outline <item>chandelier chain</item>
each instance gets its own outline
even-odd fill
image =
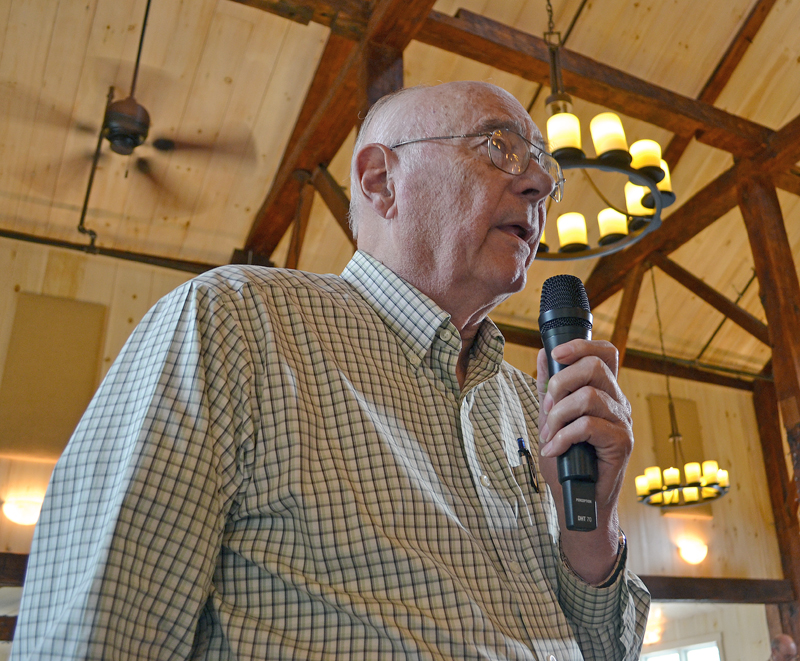
[[[654,273],[654,269],[651,267],[650,272],[655,304],[655,310],[658,328],[661,350],[663,360],[666,368],[666,354],[664,341],[662,324],[659,305],[656,288]],[[669,373],[665,373],[666,379],[668,397],[671,401],[672,397],[670,386],[670,378]]]
[[[671,428],[671,435],[670,439],[673,444],[673,452],[676,465],[684,464],[685,460],[682,449],[680,436],[677,425],[677,419],[670,384],[670,376],[666,369],[667,362],[660,311],[655,282],[654,269],[651,265],[650,271],[651,281],[653,290],[656,316],[658,325],[659,336],[663,361],[665,368],[665,373]]]
[[[550,0],[546,0],[546,4],[548,16],[548,30],[551,34],[555,32],[555,27],[553,15],[553,9]]]

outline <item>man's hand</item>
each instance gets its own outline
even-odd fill
[[[558,363],[568,366],[549,379],[545,350],[540,350],[537,361],[537,386],[540,398],[540,467],[554,497],[559,515],[562,548],[572,568],[588,583],[601,583],[610,573],[616,560],[618,541],[617,505],[627,463],[633,448],[633,439],[630,404],[617,384],[618,353],[614,345],[604,341],[574,340],[553,349],[552,356]],[[598,462],[598,480],[596,486],[596,498],[598,513],[597,529],[592,532],[567,531],[564,523],[563,496],[557,476],[556,457],[562,454],[572,445],[584,441],[596,447]]]

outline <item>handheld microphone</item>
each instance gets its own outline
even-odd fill
[[[554,348],[573,339],[592,339],[592,317],[585,288],[580,279],[571,275],[558,275],[547,279],[543,284],[540,307],[539,326],[541,337],[546,353],[550,378],[565,367],[552,358],[551,353]],[[594,447],[585,441],[574,445],[557,458],[558,477],[563,489],[566,523],[568,530],[589,531],[596,529],[597,517],[595,486],[598,474],[596,451]]]

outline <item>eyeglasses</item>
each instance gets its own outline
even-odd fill
[[[504,172],[514,175],[520,175],[527,171],[531,157],[531,147],[535,150],[537,163],[555,184],[549,195],[556,202],[561,202],[565,181],[561,167],[553,156],[525,138],[516,132],[506,128],[499,128],[490,132],[422,138],[405,141],[392,146],[391,149],[410,144],[434,140],[445,140],[478,137],[487,137],[487,147],[489,156],[493,165]]]

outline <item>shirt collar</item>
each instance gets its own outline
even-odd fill
[[[359,250],[355,254],[343,272],[341,277],[358,291],[375,311],[389,329],[398,337],[406,355],[412,354],[418,362],[430,347],[439,328],[449,322],[451,316],[444,311],[428,297],[398,276],[392,271],[370,255]]]
[[[358,250],[340,276],[361,294],[386,325],[398,338],[407,356],[414,355],[417,362],[428,352],[440,328],[449,324],[451,316],[429,298],[370,255]],[[492,321],[487,318],[481,323],[472,348],[473,353],[498,363],[502,360],[504,339],[501,333]]]

